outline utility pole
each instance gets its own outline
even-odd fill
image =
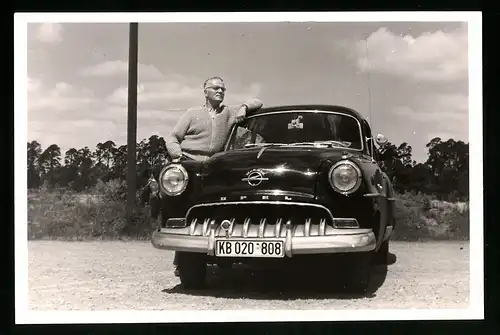
[[[128,77],[128,111],[127,134],[127,202],[126,206],[127,218],[127,222],[129,227],[132,222],[132,216],[136,203],[136,148],[137,126],[137,96],[138,74],[138,23],[130,23],[129,28],[129,42]]]

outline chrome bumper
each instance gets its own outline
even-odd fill
[[[330,229],[324,234],[305,236],[293,236],[290,228],[286,230],[282,236],[285,240],[285,255],[290,257],[296,254],[315,254],[356,252],[371,251],[376,248],[376,239],[372,230],[368,229]],[[186,228],[163,228],[159,231],[155,231],[152,236],[152,244],[155,248],[159,249],[189,252],[206,253],[210,255],[214,255],[215,243],[215,239],[238,239],[259,240],[264,239],[268,236],[248,236],[244,237],[232,235],[228,237],[223,233],[216,232],[216,229],[208,229],[205,234],[194,235],[187,226]]]

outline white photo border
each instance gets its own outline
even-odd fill
[[[483,218],[483,200],[482,63],[482,12],[246,12],[242,13],[16,13],[14,18],[15,74],[14,78],[15,140],[15,251],[15,320],[17,324],[115,323],[219,322],[312,321],[411,320],[484,319]],[[78,23],[181,22],[294,22],[468,22],[469,78],[470,205],[470,304],[468,309],[451,310],[435,309],[351,310],[299,311],[259,310],[195,311],[58,311],[43,312],[28,310],[28,251],[27,228],[27,179],[26,174],[27,158],[26,154],[27,130],[27,24],[36,22]]]

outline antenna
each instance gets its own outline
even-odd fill
[[[371,105],[372,107],[371,98],[371,86],[370,65],[369,60],[368,45],[367,41],[368,37],[368,35],[367,35],[364,40],[365,44],[365,50],[367,66],[367,79],[368,99],[368,106],[369,118],[371,126],[373,127],[373,123],[371,111]]]

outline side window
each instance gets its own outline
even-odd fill
[[[245,145],[253,143],[263,143],[263,138],[259,135],[243,126],[236,126],[229,144],[228,149],[230,150],[241,149],[245,147]]]

